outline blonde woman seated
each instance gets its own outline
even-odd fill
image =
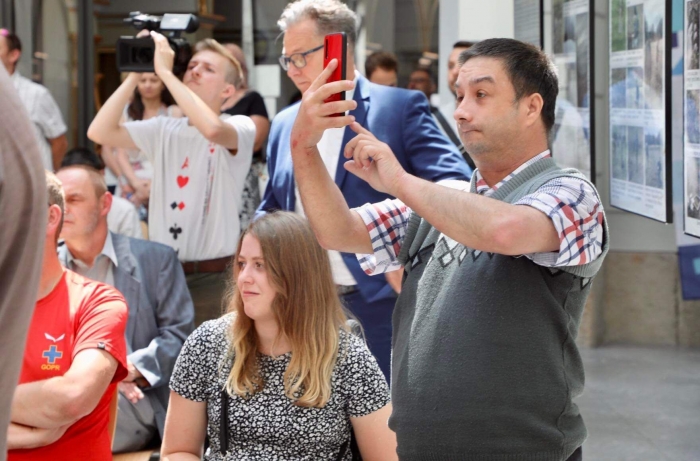
[[[364,461],[397,460],[395,435],[387,426],[391,408],[387,383],[376,362],[362,339],[350,333],[346,327],[347,320],[336,292],[326,252],[320,246],[305,219],[291,212],[278,212],[263,216],[251,224],[240,240],[234,263],[234,285],[228,315],[203,324],[188,338],[178,358],[170,384],[171,392],[162,450],[163,460],[200,460],[206,435],[211,443],[204,456],[204,460],[351,460],[349,441],[352,427]]]

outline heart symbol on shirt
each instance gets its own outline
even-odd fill
[[[179,187],[182,188],[186,186],[189,180],[189,177],[185,176],[178,176],[177,178],[177,182]]]
[[[214,147],[210,147],[209,150],[210,153],[213,154],[215,150],[215,148]]]
[[[186,207],[185,206],[184,202],[180,202],[177,206],[180,210],[182,210]]]

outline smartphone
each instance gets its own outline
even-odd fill
[[[324,39],[324,69],[332,59],[338,59],[338,65],[329,78],[328,82],[340,81],[346,79],[347,38],[345,32],[341,32],[326,35]],[[331,95],[324,101],[327,102],[341,101],[345,99],[345,91]],[[344,116],[343,112],[330,115],[335,117]]]

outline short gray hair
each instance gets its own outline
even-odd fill
[[[311,19],[315,21],[319,35],[324,36],[331,33],[345,32],[349,46],[354,46],[356,42],[357,32],[357,15],[345,4],[337,0],[298,0],[288,4],[277,23],[282,32],[286,32],[289,27],[306,19]]]

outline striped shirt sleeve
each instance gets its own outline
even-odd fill
[[[566,176],[549,181],[532,194],[526,196],[519,200],[515,205],[527,205],[539,210],[548,216],[555,227],[560,239],[560,247],[558,252],[540,253],[525,255],[538,265],[550,267],[573,266],[586,264],[592,262],[602,253],[604,221],[603,207],[597,194],[587,181],[572,177]]]
[[[354,209],[361,217],[367,228],[372,244],[373,254],[356,254],[358,260],[363,270],[369,275],[375,275],[393,271],[401,268],[398,258],[405,236],[411,211],[404,203],[397,199],[389,199],[375,204],[367,204]]]

